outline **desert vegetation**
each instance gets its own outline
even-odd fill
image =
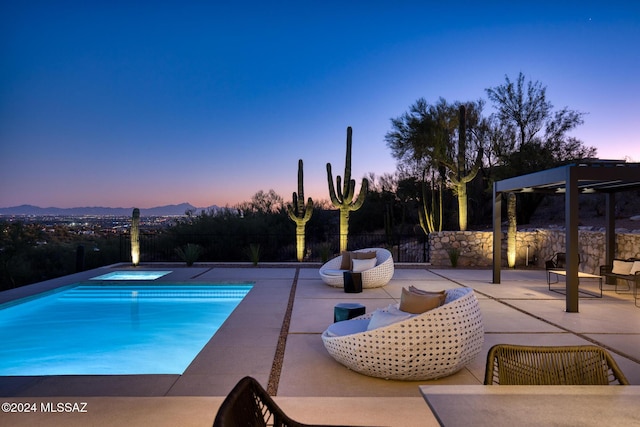
[[[351,127],[347,132],[347,150],[344,177],[338,176],[334,187],[331,165],[327,164],[328,200],[305,201],[302,185],[302,158],[299,162],[298,192],[293,194],[293,202],[288,204],[272,190],[260,190],[248,201],[213,211],[189,212],[161,230],[150,233],[140,230],[141,263],[146,259],[169,261],[243,261],[247,262],[324,260],[347,246],[346,233],[350,236],[348,245],[361,246],[363,241],[356,236],[375,235],[375,245],[394,247],[400,234],[424,241],[428,233],[440,230],[486,229],[490,227],[493,207],[491,189],[494,181],[536,171],[595,156],[596,151],[571,136],[570,132],[582,123],[584,114],[564,107],[556,111],[546,95],[546,88],[539,82],[527,82],[521,73],[514,82],[506,76],[504,84],[485,90],[495,112],[484,115],[485,100],[448,102],[443,98],[432,104],[420,97],[406,112],[393,119],[385,139],[397,164],[396,173],[377,176],[372,172],[361,179],[360,192],[356,194],[356,180],[351,177]],[[3,290],[77,271],[116,262],[131,262],[131,237],[105,234],[76,234],[63,227],[46,228],[41,224],[0,221],[0,279]],[[527,224],[544,198],[540,195],[518,194],[515,213],[518,224]],[[188,257],[185,250],[197,248],[197,256],[192,252]]]

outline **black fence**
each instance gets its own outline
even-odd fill
[[[259,248],[259,262],[297,262],[295,235],[268,234],[247,236],[237,236],[221,234],[198,234],[188,235],[182,234],[140,233],[140,262],[178,262],[183,261],[176,252],[176,248],[195,243],[202,248],[197,262],[243,262],[252,261],[251,249]],[[350,250],[372,247],[384,247],[392,251],[395,262],[408,262],[419,263],[429,261],[427,237],[423,235],[396,235],[389,237],[378,234],[361,234],[348,236],[348,246]],[[324,262],[339,253],[339,235],[328,235],[324,241],[308,240],[305,245],[306,249],[304,261],[311,262]],[[120,244],[121,262],[131,262],[130,234],[120,234]]]

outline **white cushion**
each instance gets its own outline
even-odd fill
[[[353,319],[342,321],[336,322],[330,325],[325,331],[325,335],[334,337],[337,336],[342,336],[349,335],[362,332],[366,330],[369,323],[369,318],[365,319]]]
[[[376,262],[377,262],[376,258],[371,258],[373,259],[352,259],[352,271],[355,272],[361,272],[372,268],[376,266]]]
[[[640,261],[634,261],[631,269],[629,274],[631,274],[633,275],[640,271]]]
[[[322,270],[322,272],[324,275],[331,276],[342,276],[344,272],[348,271],[349,270],[330,269],[324,269],[326,270]]]
[[[369,323],[366,330],[371,330],[386,326],[413,317],[411,313],[409,313],[399,310],[397,306],[391,304],[387,309],[383,310],[379,309],[375,311],[372,315]]]
[[[614,260],[613,263],[612,273],[615,274],[626,275],[630,274],[630,272],[634,264],[635,263],[630,261]]]

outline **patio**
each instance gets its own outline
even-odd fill
[[[190,282],[255,281],[255,287],[182,375],[15,377],[0,377],[0,394],[9,402],[87,402],[86,413],[1,413],[0,424],[17,426],[42,424],[53,425],[167,425],[210,426],[220,402],[242,376],[251,375],[276,392],[276,400],[289,415],[301,422],[332,424],[411,426],[439,425],[420,394],[419,385],[479,385],[483,382],[486,353],[493,344],[504,343],[535,345],[575,345],[593,343],[603,346],[611,352],[632,385],[640,385],[640,313],[630,294],[617,294],[606,285],[603,298],[581,298],[579,313],[565,313],[565,296],[548,290],[545,270],[503,270],[501,284],[492,284],[492,270],[430,269],[424,265],[397,265],[393,279],[387,286],[352,295],[323,284],[318,274],[318,265],[264,265],[259,268],[237,265],[160,266],[173,271],[157,281]],[[367,377],[348,370],[333,360],[324,349],[320,335],[333,320],[333,307],[340,302],[361,302],[369,312],[399,300],[402,288],[411,284],[431,291],[466,286],[474,288],[484,317],[485,341],[482,353],[468,366],[454,375],[434,381],[402,382]],[[0,294],[0,303],[32,293],[88,279],[114,270],[106,267]],[[597,282],[583,282],[580,289],[597,293]],[[148,265],[138,268],[151,269],[160,267]]]

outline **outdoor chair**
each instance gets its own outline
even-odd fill
[[[214,420],[213,427],[294,427],[314,427],[314,425],[304,424],[293,420],[289,417],[279,408],[271,397],[254,378],[247,376],[240,380],[225,399],[221,405]],[[315,427],[323,427],[316,424]]]
[[[480,353],[484,340],[484,325],[478,302],[472,288],[447,289],[444,304],[418,315],[382,327],[367,330],[374,312],[341,322],[340,329],[345,332],[341,335],[333,335],[331,325],[322,335],[323,343],[329,354],[337,361],[352,370],[365,375],[387,379],[404,380],[425,380],[441,378],[457,372],[469,363]]]
[[[526,346],[503,344],[493,345],[489,352],[487,358],[484,385],[491,385],[628,385],[629,383],[615,361],[605,349],[594,345],[572,346]]]
[[[562,252],[558,252],[550,259],[545,262],[545,266],[546,270],[557,269],[566,269],[566,253]],[[578,264],[582,263],[581,262],[581,258],[579,253],[578,256]]]
[[[365,270],[361,272],[362,284],[362,288],[372,288],[381,287],[387,284],[391,279],[394,273],[394,262],[391,252],[383,248],[368,248],[354,251],[355,252],[368,252],[375,251],[376,255],[376,265],[372,268]],[[344,272],[349,271],[340,269],[342,261],[342,254],[330,260],[322,266],[319,271],[320,276],[324,283],[330,286],[337,287],[344,287]]]

